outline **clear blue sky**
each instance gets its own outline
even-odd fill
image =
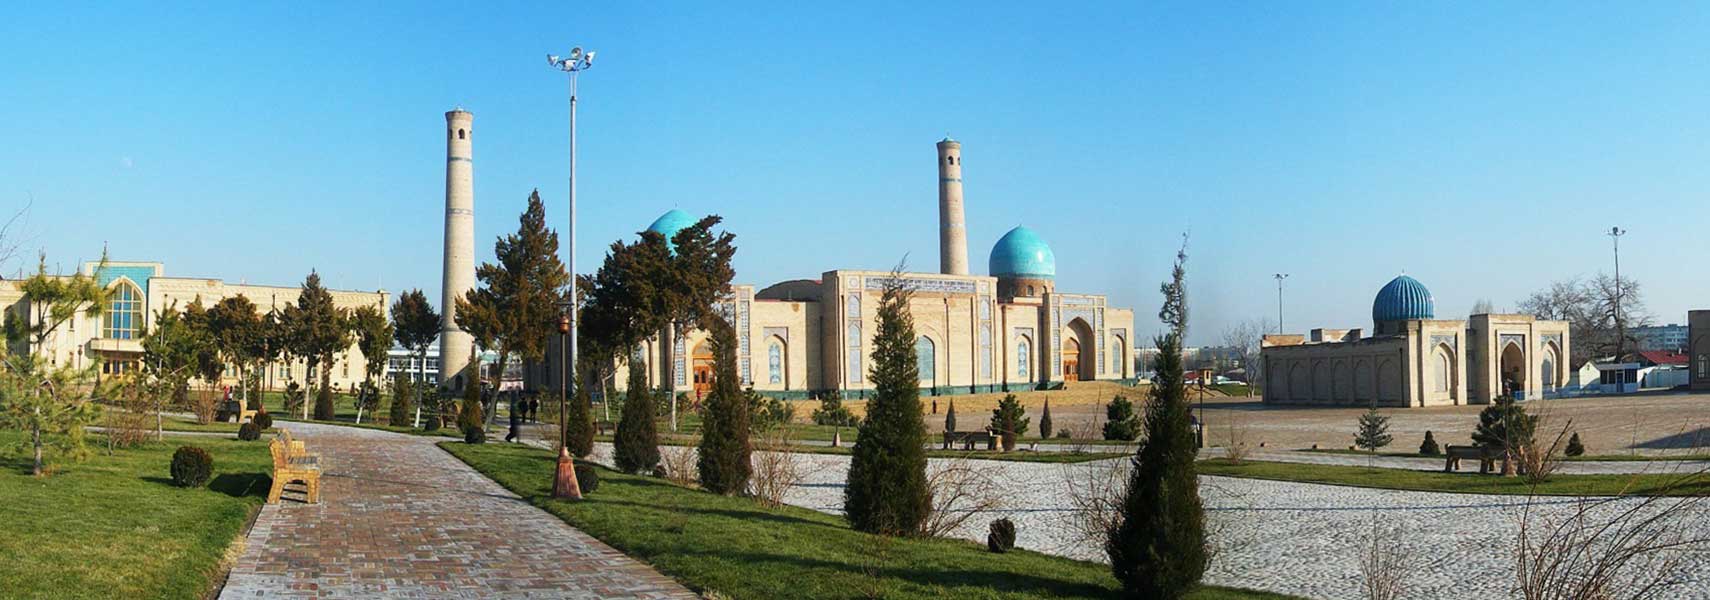
[[[937,266],[934,142],[948,133],[964,142],[971,263],[982,273],[991,243],[1016,223],[1034,227],[1055,247],[1062,290],[1104,293],[1135,310],[1141,331],[1154,328],[1159,284],[1181,232],[1191,230],[1192,343],[1212,343],[1230,321],[1275,315],[1274,272],[1288,272],[1288,328],[1368,326],[1372,294],[1403,270],[1434,290],[1439,317],[1462,315],[1480,297],[1505,308],[1550,281],[1610,269],[1609,225],[1625,226],[1623,271],[1640,280],[1660,322],[1681,322],[1688,308],[1710,308],[1710,204],[1705,197],[1710,161],[1710,27],[1703,4],[1607,4],[1293,2],[1076,5],[913,2],[689,6],[670,3],[396,6],[177,7],[137,4],[64,10],[49,2],[14,5],[0,25],[0,92],[7,116],[0,151],[0,209],[32,203],[29,244],[68,269],[109,243],[116,259],[165,261],[168,274],[294,285],[312,267],[340,288],[425,289],[438,300],[443,205],[443,111],[459,105],[476,113],[476,238],[484,259],[538,186],[558,227],[565,221],[565,82],[543,59],[576,43],[599,50],[599,64],[582,79],[579,265],[591,271],[609,241],[632,234],[668,208],[722,215],[739,240],[738,281],[762,285],[839,268],[885,269],[906,254],[920,271]],[[2,266],[9,275],[32,260]]]

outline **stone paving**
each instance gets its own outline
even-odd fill
[[[1363,598],[1359,568],[1362,544],[1371,537],[1375,523],[1380,538],[1408,558],[1412,578],[1403,597],[1451,600],[1486,600],[1511,597],[1514,538],[1527,503],[1526,497],[1401,491],[1205,476],[1200,479],[1213,541],[1219,552],[1207,573],[1206,582],[1323,599]],[[997,481],[1008,499],[1000,510],[971,518],[953,535],[983,543],[990,520],[1006,516],[1016,523],[1020,547],[1082,560],[1105,561],[1101,547],[1078,540],[1073,525],[1076,511],[1068,497],[1071,484],[1118,463],[1107,461],[1066,465],[1004,461],[974,461]],[[786,503],[840,515],[849,457],[843,455],[797,454],[809,475],[786,497]],[[1710,600],[1710,547],[1689,556],[1682,586],[1660,597]],[[1689,535],[1710,536],[1710,505],[1700,502],[1683,522]],[[1574,498],[1550,498],[1533,505],[1535,518],[1556,519],[1574,508]],[[610,444],[596,444],[595,461],[609,464]],[[1599,512],[1604,515],[1623,506],[1618,503]]]
[[[280,422],[323,460],[322,501],[318,506],[299,503],[303,495],[287,492],[285,503],[265,506],[244,542],[244,549],[219,597],[226,599],[271,598],[464,598],[688,599],[697,597],[675,582],[523,501],[433,444],[444,439],[329,425]]]
[[[1270,451],[1258,450],[1248,455],[1248,460],[1283,462],[1305,464],[1349,466],[1368,466],[1395,469],[1441,471],[1445,463],[1445,458],[1384,456],[1369,456],[1324,452],[1288,451]],[[1694,460],[1657,460],[1609,461],[1562,461],[1556,472],[1563,474],[1681,474],[1710,471],[1710,461]],[[1224,456],[1222,447],[1202,450],[1202,458]],[[1476,461],[1463,460],[1461,470],[1477,472],[1478,466]]]

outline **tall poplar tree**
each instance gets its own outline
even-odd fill
[[[715,317],[712,324],[711,337],[715,374],[713,385],[703,411],[701,439],[698,454],[698,470],[701,486],[714,493],[729,495],[743,493],[746,489],[752,470],[750,432],[750,405],[741,388],[736,359],[738,342],[733,326],[723,319]]]
[[[402,292],[392,307],[394,337],[397,343],[415,354],[419,366],[417,380],[414,386],[414,417],[412,426],[419,426],[422,406],[421,398],[422,390],[425,386],[425,364],[427,350],[438,337],[441,328],[442,318],[434,309],[420,288]]]
[[[1191,424],[1180,350],[1188,320],[1185,279],[1186,237],[1176,257],[1171,280],[1161,286],[1164,303],[1159,316],[1169,329],[1154,341],[1159,351],[1153,366],[1156,376],[1142,423],[1146,433],[1133,460],[1133,468],[1120,502],[1121,516],[1106,540],[1106,552],[1126,598],[1177,599],[1196,588],[1205,570],[1207,559],[1204,515],[1194,463],[1197,450]]]
[[[919,392],[919,374],[914,345],[916,336],[909,307],[911,292],[900,275],[900,266],[884,284],[878,313],[870,380],[875,388],[853,448],[845,495],[845,515],[855,530],[886,535],[918,535],[931,509],[931,492],[926,478],[925,430]]]

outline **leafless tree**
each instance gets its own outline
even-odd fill
[[[1000,509],[1003,501],[1001,489],[993,478],[967,458],[930,461],[928,468],[928,485],[932,495],[932,509],[922,527],[925,534],[934,537],[941,537],[953,533],[965,522],[976,515]]]
[[[1482,298],[1475,301],[1468,315],[1490,314],[1496,312],[1496,308],[1491,300]]]
[[[1071,506],[1070,519],[1071,534],[1059,550],[1083,547],[1101,548],[1112,529],[1123,519],[1121,502],[1132,467],[1132,459],[1119,459],[1063,465],[1065,488],[1064,492]]]
[[[1224,410],[1225,419],[1228,438],[1227,443],[1224,447],[1225,457],[1230,461],[1237,464],[1241,463],[1252,453],[1253,449],[1248,443],[1247,438],[1248,429],[1237,410]]]
[[[1241,321],[1227,326],[1222,335],[1222,344],[1229,348],[1246,373],[1249,398],[1256,393],[1263,380],[1263,367],[1261,358],[1261,344],[1263,336],[1275,329],[1277,324],[1267,318],[1260,318]]]
[[[12,259],[16,258],[25,241],[25,236],[21,230],[28,212],[33,202],[33,198],[23,206],[4,219],[0,224],[0,273],[4,273],[4,269]]]
[[[1364,600],[1396,600],[1402,598],[1415,561],[1405,544],[1401,542],[1407,536],[1396,528],[1383,528],[1378,511],[1373,510],[1370,529],[1366,540],[1361,546],[1360,569],[1362,580],[1362,591]]]
[[[1571,352],[1571,366],[1576,367],[1595,358],[1607,357],[1634,347],[1637,341],[1631,334],[1632,328],[1650,325],[1652,321],[1644,304],[1640,284],[1626,277],[1621,277],[1618,295],[1615,277],[1603,274],[1590,279],[1572,279],[1554,282],[1546,289],[1532,294],[1518,304],[1518,311],[1543,319],[1568,321],[1573,342]],[[1623,329],[1626,335],[1618,334]]]
[[[660,465],[664,467],[668,479],[680,485],[687,486],[694,486],[698,480],[698,474],[696,454],[696,450],[699,445],[698,434],[681,445],[674,444],[663,444],[659,445],[660,455]]]
[[[1573,500],[1566,514],[1553,515],[1541,507],[1536,494],[1530,497],[1523,510],[1513,552],[1517,591],[1524,600],[1643,600],[1680,597],[1676,588],[1686,576],[1701,569],[1710,540],[1703,525],[1707,516],[1702,495],[1669,495],[1673,493],[1695,493],[1706,484],[1706,472],[1701,470],[1672,477],[1670,483],[1646,496],[1584,497]]]
[[[752,455],[752,471],[749,485],[752,496],[766,506],[774,508],[781,506],[788,491],[803,481],[804,475],[799,455],[791,451],[792,437],[789,427],[775,427],[761,436]]]

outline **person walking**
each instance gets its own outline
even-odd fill
[[[505,440],[507,442],[517,442],[520,438],[521,423],[525,413],[524,402],[513,392],[511,392],[512,400],[510,404],[509,419],[509,430]]]

